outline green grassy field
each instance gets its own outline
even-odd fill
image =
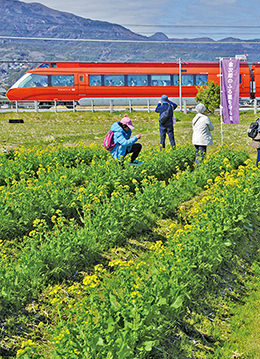
[[[126,112],[116,112],[112,113],[104,112],[87,112],[31,113],[21,112],[19,113],[8,113],[0,114],[0,146],[1,150],[13,148],[21,146],[29,147],[34,145],[45,146],[54,142],[66,145],[73,145],[82,142],[89,144],[93,143],[102,145],[104,137],[107,131],[112,123],[121,119]],[[247,129],[250,123],[258,117],[251,111],[240,113],[241,123],[236,125],[223,124],[223,142],[236,148],[247,150],[253,157],[255,154],[255,150],[249,146],[250,140],[247,135]],[[147,145],[158,146],[159,142],[158,119],[158,115],[154,112],[137,112],[127,113],[134,121],[135,127],[134,134],[140,133],[143,135],[140,141],[144,146]],[[175,129],[175,136],[177,145],[180,144],[191,143],[192,133],[191,121],[195,114],[191,113],[185,114],[175,111],[176,122]],[[214,144],[207,149],[213,152],[221,142],[221,129],[219,116],[210,114],[210,118],[215,127],[213,134]],[[9,123],[8,120],[19,118],[23,119],[25,123]]]
[[[155,216],[150,218],[151,223],[155,221],[154,228],[147,222],[147,228],[139,233],[138,231],[135,237],[133,237],[133,229],[132,232],[124,234],[123,229],[127,226],[123,225],[121,230],[119,224],[115,226],[115,238],[118,239],[120,235],[127,237],[127,242],[122,244],[122,247],[114,246],[109,253],[106,253],[110,259],[115,257],[117,259],[122,257],[122,260],[134,258],[135,261],[139,255],[139,252],[142,254],[142,244],[147,245],[150,241],[156,241],[157,239],[164,238],[165,243],[169,233],[169,228],[172,226],[172,236],[175,238],[175,231],[182,227],[187,230],[187,239],[189,234],[184,222],[180,218],[177,225],[177,219],[180,214],[177,204],[171,217],[167,219],[162,219],[161,213],[165,209],[168,202],[169,209],[180,194],[180,202],[184,210],[185,208],[188,216],[192,205],[194,205],[206,196],[204,185],[201,186],[201,193],[193,198],[193,195],[198,192],[197,190],[188,198],[192,198],[191,203],[187,202],[186,196],[204,177],[205,183],[209,183],[209,187],[214,180],[214,170],[216,167],[220,168],[219,163],[224,166],[226,158],[217,156],[217,149],[221,142],[220,121],[217,115],[210,115],[210,119],[215,126],[214,132],[213,131],[214,145],[208,147],[208,152],[214,155],[211,161],[212,165],[209,165],[208,170],[205,170],[205,165],[196,170],[186,174],[183,168],[176,176],[176,191],[170,192],[170,187],[168,183],[168,189],[164,191],[164,185],[162,183],[152,183],[148,186],[145,172],[151,170],[154,165],[154,172],[157,174],[161,171],[164,176],[168,169],[177,166],[178,155],[174,162],[167,162],[170,159],[169,152],[152,151],[150,146],[159,148],[158,113],[134,112],[128,114],[133,120],[135,127],[133,134],[141,133],[143,135],[140,141],[145,151],[143,151],[144,164],[141,172],[128,166],[127,169],[121,174],[121,166],[118,172],[121,176],[122,185],[126,179],[134,188],[137,182],[135,176],[144,176],[142,186],[147,186],[147,192],[141,188],[140,194],[138,188],[135,188],[135,194],[129,194],[126,186],[122,186],[121,190],[126,192],[126,204],[128,198],[135,198],[137,196],[136,207],[140,206],[139,213],[141,214],[144,206],[151,202],[151,206],[146,209],[146,216],[156,212],[156,208],[160,205],[161,210],[158,211],[158,218]],[[20,172],[18,177],[13,176],[16,179],[9,185],[8,180],[10,177],[9,172],[12,173],[12,171],[18,175],[16,172],[16,167],[10,167],[10,171],[3,172],[3,179],[6,175],[7,181],[2,188],[2,193],[9,201],[6,205],[6,214],[3,211],[2,226],[5,224],[7,229],[9,218],[14,219],[14,214],[17,207],[18,218],[26,213],[29,215],[34,210],[30,209],[31,204],[35,204],[36,200],[41,195],[38,206],[33,209],[39,211],[35,214],[36,217],[28,220],[27,217],[23,220],[23,230],[27,222],[31,223],[36,218],[39,227],[39,237],[43,245],[39,218],[42,210],[44,217],[49,209],[49,223],[55,222],[56,212],[52,212],[57,201],[58,208],[62,208],[66,214],[71,203],[71,214],[68,214],[69,219],[74,213],[76,217],[83,213],[80,211],[76,213],[74,210],[76,203],[80,202],[79,208],[84,208],[86,221],[87,221],[85,226],[82,226],[82,223],[75,223],[75,228],[72,228],[71,233],[65,232],[69,230],[68,224],[64,222],[64,228],[60,221],[55,228],[57,232],[49,243],[52,244],[54,253],[57,246],[54,242],[55,237],[62,239],[64,229],[65,237],[68,235],[68,244],[75,243],[76,246],[78,238],[80,241],[87,236],[82,232],[82,238],[80,234],[83,229],[86,228],[86,234],[89,227],[87,223],[91,223],[94,217],[90,213],[88,218],[88,206],[96,206],[96,219],[100,213],[100,222],[94,222],[93,231],[105,223],[104,208],[96,196],[96,203],[93,204],[92,199],[86,202],[94,193],[101,193],[103,181],[112,186],[115,178],[117,179],[112,166],[116,164],[109,164],[105,172],[104,170],[104,158],[90,165],[87,162],[88,157],[86,155],[86,163],[75,162],[75,168],[63,167],[62,165],[55,167],[55,161],[44,162],[46,169],[41,166],[39,168],[36,165],[37,176],[33,177],[32,171],[26,167],[27,164],[26,156],[24,162],[16,162],[27,169],[32,178],[24,179],[25,172]],[[197,359],[204,359],[206,358],[259,358],[259,347],[257,343],[259,341],[259,334],[256,329],[259,324],[258,308],[259,308],[259,280],[256,279],[259,269],[256,272],[254,279],[249,272],[250,260],[244,271],[236,273],[238,281],[232,281],[233,279],[224,273],[218,273],[220,279],[215,279],[219,283],[219,288],[222,288],[222,275],[227,285],[230,282],[225,280],[229,279],[235,291],[237,282],[239,287],[241,277],[241,299],[245,295],[247,304],[244,307],[242,301],[237,304],[230,299],[230,304],[227,299],[227,295],[222,298],[222,292],[218,293],[218,296],[214,297],[214,292],[209,292],[208,296],[213,299],[213,303],[209,302],[208,307],[217,308],[215,312],[218,313],[219,307],[222,310],[216,318],[212,325],[212,321],[209,320],[206,323],[205,314],[199,310],[196,312],[196,303],[203,309],[203,304],[198,295],[199,301],[195,297],[193,305],[194,313],[190,312],[187,318],[187,325],[189,325],[203,335],[197,337],[191,329],[186,335],[182,327],[180,330],[183,334],[173,332],[166,334],[165,344],[162,339],[163,351],[158,350],[156,346],[153,348],[153,354],[148,354],[145,358],[162,359],[167,358],[177,359],[178,358],[182,359],[192,357]],[[114,112],[113,114],[106,112],[13,113],[0,114],[0,151],[8,151],[22,146],[26,148],[38,147],[41,149],[53,144],[54,149],[56,145],[72,146],[82,142],[86,145],[95,144],[101,147],[106,133],[114,121],[118,121],[128,112]],[[0,359],[9,357],[8,354],[15,348],[18,348],[24,345],[21,344],[25,339],[32,337],[38,342],[41,341],[41,335],[39,334],[41,330],[40,326],[44,326],[45,323],[47,328],[50,319],[43,316],[38,318],[37,309],[33,308],[37,301],[28,305],[29,299],[23,300],[27,307],[21,306],[27,310],[19,310],[19,315],[15,311],[6,314],[5,322],[3,322],[4,333],[6,332],[4,340],[0,342]],[[223,124],[223,143],[229,146],[230,149],[245,150],[255,162],[256,150],[250,146],[251,141],[247,135],[248,125],[258,117],[253,112],[245,112],[240,114],[241,120],[240,124],[236,125]],[[39,263],[40,246],[36,246],[36,251],[37,260],[33,260],[31,252],[27,251],[26,245],[16,248],[17,236],[17,231],[13,237],[7,234],[4,242],[8,242],[11,238],[9,246],[6,247],[9,250],[5,252],[3,250],[2,263],[12,264],[17,258],[14,256],[13,248],[17,250],[17,255],[21,255],[22,260],[19,260],[23,269],[23,263],[27,263],[27,260],[32,264],[28,265],[30,270],[34,268],[35,274],[32,275],[33,280],[37,282],[35,285],[37,287],[39,285],[39,294],[42,289],[40,286],[40,278],[39,283],[35,280],[37,272],[39,272],[33,264]],[[175,136],[177,145],[191,144],[192,126],[191,121],[195,114],[189,113],[187,115],[176,111]],[[225,236],[232,232],[234,227],[237,230],[240,228],[239,225],[241,224],[241,231],[238,236],[238,240],[247,238],[248,233],[253,233],[257,237],[257,233],[259,233],[258,217],[249,226],[245,220],[249,221],[246,217],[231,224]],[[8,289],[10,287],[10,293],[14,284],[14,290],[19,298],[22,296],[22,285],[18,279],[18,274],[16,275],[16,267],[13,266],[13,273],[7,265],[7,279],[10,277]],[[120,197],[117,192],[112,192],[114,202],[107,201],[107,207],[111,203],[111,210],[107,212],[108,219],[111,212],[113,216],[112,209],[115,211],[117,209],[119,214],[121,213],[123,192]],[[51,308],[51,299],[56,300],[50,296],[49,289],[37,298],[41,301],[46,296],[45,310],[47,308],[47,313],[54,312],[53,319],[54,326],[57,318],[55,316],[55,309]],[[233,214],[235,208],[234,204],[240,194],[238,189],[238,195],[233,194],[233,186],[230,191],[223,195],[226,201],[230,197],[230,210]],[[254,200],[257,204],[255,195],[253,198],[246,194],[248,190],[246,186],[242,193],[248,202],[248,210],[252,210],[252,202]],[[37,233],[33,229],[27,237],[27,242],[32,244],[36,242]],[[217,217],[217,210],[209,215],[209,219],[212,220],[212,229],[218,221]],[[186,152],[180,152],[180,160],[182,160],[185,153],[188,159],[193,156],[190,155],[190,146]],[[42,155],[40,150],[37,158],[37,153],[35,158],[30,153],[28,158],[32,157],[32,162],[49,154]],[[8,120],[21,118],[25,123],[9,123]],[[167,202],[160,204],[160,193],[164,193],[165,198],[168,198]],[[205,338],[213,337],[214,341],[208,350],[209,343],[204,341]],[[220,218],[226,209],[228,214],[227,206],[219,207]],[[47,259],[50,260],[50,251],[46,249],[48,256],[43,255],[43,264]],[[89,184],[85,177],[87,172],[94,183]],[[26,356],[26,354],[20,354],[19,358],[34,358],[34,356]],[[28,335],[26,332],[27,328],[36,328],[32,336],[31,331],[35,329],[30,330]],[[51,195],[55,195],[56,189],[61,195],[52,199]],[[175,355],[177,344],[182,344],[182,347],[178,348],[178,354]],[[13,211],[7,219],[7,213],[12,206]],[[243,281],[250,282],[245,291]],[[26,328],[19,333],[20,322],[22,327],[23,324]],[[133,228],[138,229],[137,224],[143,223],[141,219],[140,222],[138,220]],[[54,166],[49,172],[46,163]],[[239,249],[246,247],[243,242],[238,246]],[[189,249],[192,243],[188,239],[187,249]],[[21,230],[20,240],[25,241],[22,235],[24,232]],[[201,218],[200,217],[198,230],[200,234]],[[96,238],[101,238],[102,228]],[[43,209],[44,205],[49,202],[50,206]],[[209,232],[209,238],[217,239]],[[3,296],[5,295],[6,304],[8,301],[2,287]],[[228,319],[229,316],[234,317],[231,323]],[[257,251],[249,246],[256,256]],[[217,205],[221,206],[221,201],[216,201]],[[254,238],[254,243],[258,243],[258,238]],[[241,207],[238,205],[238,211],[240,215]],[[31,281],[24,279],[26,285]],[[180,279],[184,276],[181,269]],[[160,167],[165,163],[168,163],[168,166]],[[25,287],[24,296],[28,295]],[[232,183],[232,176],[230,177],[229,184]],[[48,358],[47,353],[41,357]],[[212,195],[208,203],[212,203]],[[211,227],[206,225],[203,227],[211,229]],[[208,247],[206,249],[207,256],[209,254]],[[71,254],[68,254],[68,259],[72,258]],[[61,259],[57,260],[59,267]],[[10,299],[16,304],[16,299]],[[129,220],[132,219],[130,210]],[[58,250],[57,259],[61,252]],[[230,155],[232,151],[225,151]],[[209,175],[209,182],[205,181]],[[75,236],[75,228],[77,229],[77,235]],[[182,334],[182,341],[178,340]],[[74,273],[75,271],[72,267],[71,272]],[[167,138],[167,146],[170,146]],[[237,260],[232,258],[235,264]],[[237,344],[239,341],[241,344],[239,347]],[[59,159],[60,162],[62,158],[65,161],[62,156]],[[89,236],[92,238],[94,232]],[[134,247],[136,251],[131,252]],[[207,335],[204,339],[203,333]],[[15,289],[20,285],[19,290]],[[204,302],[209,298],[205,297]],[[67,359],[69,356],[62,356]],[[47,150],[51,152],[49,146]],[[71,150],[72,148],[67,148],[66,150]],[[155,155],[159,157],[155,160]],[[62,191],[67,188],[67,192]],[[216,195],[221,191],[216,191]],[[252,226],[256,230],[252,231]],[[16,279],[13,280],[12,274]],[[174,151],[174,154],[180,151]],[[224,231],[222,227],[219,230]],[[45,344],[45,338],[42,344]],[[256,216],[257,211],[253,214]],[[30,206],[26,206],[29,202]],[[259,248],[256,244],[255,248]],[[42,245],[44,254],[44,246]],[[24,271],[21,269],[19,273]],[[107,156],[107,151],[104,151]],[[209,172],[212,169],[212,174]],[[164,179],[167,182],[169,179]],[[51,196],[52,202],[49,199]],[[62,269],[64,272],[65,266]],[[132,275],[129,278],[132,280]],[[46,280],[47,285],[49,280]],[[214,348],[214,353],[211,357]],[[163,192],[156,192],[160,190]],[[186,236],[182,238],[185,240]],[[247,329],[245,332],[244,327]],[[34,298],[38,296],[32,296]]]

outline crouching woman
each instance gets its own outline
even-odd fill
[[[141,136],[141,134],[138,134],[132,137],[131,138],[132,131],[131,131],[134,127],[130,118],[126,114],[123,119],[112,124],[111,130],[114,134],[113,139],[115,145],[114,148],[110,151],[112,156],[116,159],[122,164],[127,154],[132,153],[131,158],[129,165],[140,165],[143,163],[135,158],[139,157],[138,156],[143,146],[139,143],[136,143]]]

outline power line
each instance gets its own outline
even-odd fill
[[[118,23],[110,22],[103,20],[96,20],[83,18],[83,20],[90,20],[91,23],[107,23],[112,26],[116,25],[117,26],[124,26],[147,27],[159,27],[166,28],[170,27],[187,28],[232,28],[236,29],[247,28],[260,28],[260,25],[257,24],[253,25],[249,25],[241,24],[237,25],[225,24],[189,24],[191,23],[185,24],[171,23],[167,24],[163,23],[156,24],[156,23],[147,24],[133,23]],[[56,19],[49,18],[49,19],[42,21],[38,18],[38,19],[34,18],[32,23],[31,19],[27,17],[27,19],[20,18],[21,24],[26,25],[30,25],[30,27],[34,25],[45,27],[47,26],[66,27],[72,27],[74,22],[69,19],[69,23],[57,23]],[[83,26],[84,28],[84,23]]]
[[[18,60],[0,60],[0,63],[14,63],[29,64],[36,64],[44,62],[49,62],[47,61],[42,60],[40,61],[32,61],[24,60],[26,61]]]
[[[223,30],[227,29],[231,30],[234,29],[232,36],[237,36],[250,35],[251,38],[260,35],[256,34],[253,30],[260,29],[260,25],[226,25],[222,24],[218,25],[211,25],[173,24],[114,24],[116,25],[126,27],[131,27],[130,31],[135,32],[134,28],[138,29],[143,28],[143,32],[138,32],[135,34],[142,36],[148,36],[161,29],[165,31],[167,29],[175,29],[177,33],[178,30],[189,29],[199,29],[203,30],[210,29],[221,29]],[[37,29],[42,28],[46,29],[46,27],[48,28],[51,26],[59,29],[60,25],[52,22],[48,23],[44,23],[37,21],[33,25],[37,24]],[[225,33],[221,33],[214,31],[210,33],[196,33],[196,37],[201,36],[209,36],[209,35],[213,37],[218,36],[230,36],[230,34]],[[172,34],[167,31],[167,36],[190,36],[194,37],[194,33],[192,31],[186,32]],[[72,26],[68,24],[62,24],[62,28],[72,29]],[[250,30],[250,33],[243,33],[243,30]],[[150,28],[151,30],[149,32],[145,31],[145,28]],[[239,29],[239,32],[235,31],[235,30]]]
[[[163,24],[121,24],[122,26],[126,26],[145,27],[167,27],[165,28],[169,27],[188,28],[240,28],[238,29],[245,28],[260,28],[260,25],[195,25],[187,24],[189,25],[179,24],[167,24],[169,25]]]
[[[177,44],[211,44],[215,45],[220,44],[260,44],[260,40],[252,41],[253,40],[231,41],[219,41],[211,40],[213,41],[191,40],[134,40],[112,39],[86,39],[57,38],[46,38],[32,37],[12,36],[0,36],[0,39],[23,40],[29,40],[50,41],[83,42],[103,42],[108,43],[106,42],[113,43],[141,43],[172,44],[170,43]]]
[[[126,27],[126,26],[135,27],[150,27],[155,28],[153,27],[159,28],[157,27],[164,28],[226,28],[231,29],[229,28],[240,29],[247,28],[251,29],[260,28],[260,25],[242,25],[244,24],[238,25],[228,25],[224,24],[212,25],[186,24],[126,24],[122,23],[118,24],[113,23],[109,23],[109,24],[114,25]],[[37,25],[37,28],[42,27],[48,27],[52,26],[66,28],[70,28],[74,25],[72,24],[58,24],[55,22],[51,21],[43,23],[44,22],[38,21],[37,20],[33,22],[33,25]],[[27,22],[23,22],[23,24],[27,25],[27,24],[31,26],[31,22],[29,21]],[[96,20],[92,20],[90,21],[97,22],[108,22],[106,21]]]

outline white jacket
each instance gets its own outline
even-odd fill
[[[214,130],[214,126],[212,124],[210,120],[206,115],[199,113],[193,118],[192,123],[193,130],[192,143],[193,145],[206,146],[213,144],[212,138],[213,140],[213,138],[210,131]]]

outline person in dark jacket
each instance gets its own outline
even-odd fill
[[[258,132],[257,136],[253,139],[252,140],[251,145],[252,147],[257,149],[257,156],[256,163],[256,167],[259,167],[260,157],[260,118],[259,118],[255,121],[259,123],[258,128]]]
[[[141,165],[143,161],[139,161],[135,158],[137,158],[143,146],[139,143],[136,143],[141,136],[141,134],[138,134],[132,137],[131,136],[132,132],[131,131],[134,127],[131,119],[126,115],[125,115],[123,119],[112,124],[111,129],[114,133],[113,138],[115,146],[110,152],[113,158],[117,159],[121,163],[123,163],[124,159],[127,154],[132,153],[131,158],[129,165]]]
[[[158,104],[155,110],[155,112],[159,113],[159,122],[160,140],[160,144],[161,148],[165,148],[165,145],[166,133],[168,134],[169,140],[172,147],[174,149],[176,145],[175,142],[173,126],[174,116],[174,111],[177,107],[177,105],[171,101],[169,100],[167,95],[161,95],[161,100]]]

